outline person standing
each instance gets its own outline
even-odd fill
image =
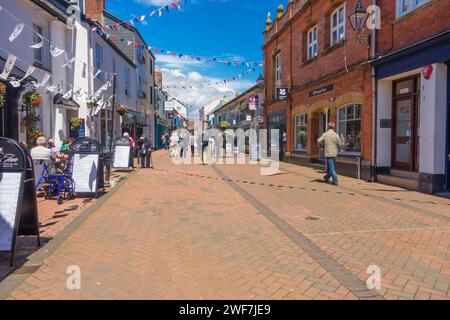
[[[136,143],[134,139],[130,136],[128,132],[124,132],[123,135],[123,137],[128,139],[129,140],[131,145],[130,152],[130,167],[134,168],[134,160],[136,149]],[[138,160],[139,162],[139,157]]]
[[[147,136],[143,135],[138,139],[138,147],[141,165],[141,169],[148,168],[153,168],[153,165],[150,160],[151,160],[151,149],[152,147],[150,141],[145,137]]]
[[[338,179],[335,166],[338,150],[341,145],[341,140],[339,136],[335,131],[335,125],[332,121],[328,124],[329,130],[322,135],[318,140],[319,145],[323,145],[327,166],[327,173],[323,178],[326,183],[329,183],[330,178],[334,179],[333,180],[333,185],[338,185]]]

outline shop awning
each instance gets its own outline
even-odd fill
[[[123,121],[123,125],[124,124],[128,126],[138,126],[147,127],[148,125],[146,122],[145,118],[139,113],[135,111],[131,110],[130,110],[122,117]]]
[[[53,104],[61,106],[66,107],[70,109],[79,109],[80,107],[80,105],[71,98],[64,98],[63,95],[58,93],[59,94],[56,94],[53,100]]]

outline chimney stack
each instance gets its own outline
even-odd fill
[[[103,24],[103,11],[106,9],[105,0],[86,0],[85,3],[85,14],[91,19],[100,23],[101,24]]]

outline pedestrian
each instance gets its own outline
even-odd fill
[[[172,158],[176,157],[176,156],[178,152],[178,146],[179,138],[176,132],[173,132],[171,137],[170,138],[170,153]]]
[[[335,125],[332,121],[328,124],[329,130],[322,135],[318,140],[319,145],[323,145],[327,166],[327,174],[323,178],[326,183],[329,183],[330,178],[334,179],[333,180],[333,185],[338,185],[338,179],[335,166],[338,150],[341,145],[341,140],[339,136],[335,131]]]
[[[55,143],[53,139],[49,139],[48,142],[48,147],[52,153],[53,153],[58,156],[60,155],[60,148],[56,147]]]
[[[70,153],[72,149],[73,143],[74,145],[75,140],[73,137],[69,137],[65,142],[60,149],[60,158],[64,160],[68,160],[69,158]]]
[[[141,167],[142,169],[147,168],[153,168],[153,163],[151,163],[151,152],[152,147],[150,141],[145,137],[147,136],[143,135],[138,139],[138,147],[140,159]]]

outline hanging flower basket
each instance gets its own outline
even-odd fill
[[[85,119],[79,118],[72,118],[70,121],[71,130],[78,130],[81,126],[84,120]]]
[[[40,121],[40,120],[39,116],[33,113],[31,113],[22,118],[21,123],[27,130],[27,132],[29,128],[34,128],[36,122]]]
[[[129,111],[128,107],[124,106],[118,106],[116,109],[117,112],[122,116],[123,116],[129,112]]]
[[[25,104],[27,108],[31,109],[39,107],[42,101],[41,96],[35,91],[29,91],[29,92],[25,94],[24,98]]]
[[[98,103],[100,99],[98,98],[96,99],[94,99],[87,101],[87,107],[90,109],[96,108],[98,105]]]
[[[219,125],[220,129],[225,130],[229,129],[231,127],[229,123],[230,122],[225,121],[221,121]]]
[[[0,108],[2,108],[4,106],[6,93],[6,85],[2,83],[0,83]]]
[[[36,128],[27,128],[26,133],[27,133],[27,137],[29,140],[31,145],[34,145],[34,142],[40,137],[45,135],[38,129]]]

